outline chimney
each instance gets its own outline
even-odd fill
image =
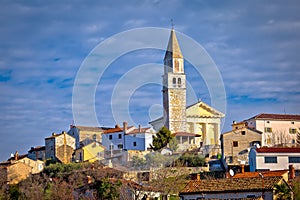
[[[17,150],[14,155],[15,162],[16,161],[19,159],[19,154]]]
[[[244,167],[245,169],[245,167],[242,163],[241,168],[241,173],[244,173],[245,171]]]
[[[141,133],[141,125],[139,125],[138,129],[139,127],[139,133]]]
[[[201,179],[201,177],[199,173],[197,173],[197,181],[200,181]]]
[[[295,170],[293,165],[289,165],[289,179],[294,179],[295,177]]]
[[[123,130],[125,134],[127,131],[127,126],[128,126],[127,122],[123,122]]]
[[[70,126],[70,128],[71,130],[74,126],[72,123]]]

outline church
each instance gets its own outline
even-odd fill
[[[179,44],[174,29],[172,28],[167,48],[164,59],[164,73],[162,77],[163,109],[164,109],[162,117],[149,122],[157,132],[163,126],[168,128],[171,132],[178,139],[180,138],[179,145],[183,142],[193,143],[193,145],[188,145],[188,150],[192,150],[191,147],[203,149],[202,150],[204,154],[211,153],[212,149],[220,149],[220,140],[219,142],[221,120],[225,115],[205,103],[200,101],[188,106],[186,104],[186,75],[184,69],[184,58],[181,52]],[[190,137],[187,139],[182,140],[182,137]]]

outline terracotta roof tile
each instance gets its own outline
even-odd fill
[[[197,136],[197,134],[185,132],[177,132],[171,135],[175,136]]]
[[[247,178],[260,177],[259,173],[260,173],[265,177],[284,176],[282,175],[284,175],[289,172],[287,171],[289,170],[275,170],[277,171],[272,171],[256,172],[249,172],[239,173],[235,174],[232,178]]]
[[[143,133],[144,133],[148,130],[152,129],[149,127],[145,128],[141,128],[141,130],[139,130],[139,128],[131,130],[131,131],[126,134],[130,134]]]
[[[300,147],[264,147],[260,148],[257,148],[256,151],[258,153],[300,153]]]
[[[270,119],[277,120],[300,120],[300,115],[286,114],[271,114],[261,113],[263,114],[259,114],[249,119],[268,119],[272,120]]]
[[[114,133],[119,132],[123,132],[123,128],[117,127],[115,128],[108,129],[103,131],[105,133],[103,134]]]
[[[273,190],[274,185],[278,183],[282,178],[281,176],[272,176],[268,177],[260,178],[255,177],[249,178],[231,178],[225,179],[203,180],[196,180],[190,181],[180,193],[182,194],[187,193],[208,193],[219,192],[248,191],[260,191],[262,190],[262,186],[263,185],[265,191],[266,190]],[[262,180],[265,183],[263,184],[262,184]]]

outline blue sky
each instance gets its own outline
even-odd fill
[[[226,89],[227,109],[223,131],[229,130],[232,120],[242,120],[260,113],[284,113],[299,114],[300,84],[299,56],[300,48],[300,3],[296,1],[199,1],[149,1],[60,1],[17,1],[2,0],[0,8],[0,113],[0,135],[0,161],[8,158],[10,154],[17,150],[21,153],[26,153],[31,146],[44,145],[44,138],[55,132],[67,130],[73,119],[72,110],[72,92],[76,75],[83,61],[97,45],[114,35],[135,28],[152,27],[171,28],[170,18],[174,21],[175,30],[185,34],[203,46],[218,67]],[[123,74],[140,65],[151,63],[163,64],[164,51],[145,49],[144,50],[131,52],[114,61],[107,69],[99,81],[95,97],[97,118],[101,126],[111,126],[115,124],[111,109],[111,98],[113,89]],[[135,124],[149,125],[149,110],[161,104],[161,86],[154,84],[146,84],[134,91],[129,103],[130,114]],[[197,97],[210,105],[210,95],[204,81],[187,62],[186,64],[187,78],[196,92]],[[160,69],[156,77],[161,78]],[[164,40],[166,47],[168,38]]]

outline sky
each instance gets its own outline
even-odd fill
[[[8,159],[11,154],[18,150],[20,154],[26,153],[33,146],[44,145],[44,138],[55,132],[69,131],[69,124],[96,126],[113,126],[126,118],[116,120],[112,110],[117,109],[118,117],[118,108],[127,106],[133,125],[149,126],[148,122],[155,117],[159,117],[162,103],[161,86],[156,82],[161,80],[164,51],[160,49],[151,49],[147,48],[128,52],[119,56],[108,65],[98,78],[94,96],[96,116],[99,124],[89,123],[89,116],[84,124],[77,124],[73,117],[73,91],[80,69],[103,42],[112,42],[115,35],[139,28],[146,30],[146,26],[171,30],[171,18],[176,31],[189,37],[204,48],[216,66],[226,93],[226,110],[222,132],[228,131],[233,120],[240,121],[261,113],[300,114],[300,72],[299,68],[300,58],[300,2],[291,0],[285,1],[243,1],[233,0],[225,1],[209,0],[187,1],[182,0],[108,1],[56,1],[41,1],[1,0],[0,13],[0,133],[0,161]],[[212,96],[204,76],[198,73],[190,62],[185,62],[187,79],[197,98],[211,105]],[[120,48],[132,45],[132,39],[120,41]],[[162,34],[161,45],[167,47],[168,35]],[[155,74],[154,81],[143,82],[149,74]],[[129,95],[129,102],[117,101],[123,98],[122,94]],[[128,75],[124,86],[123,78]],[[149,32],[149,38],[153,37]],[[80,107],[84,111],[86,107]]]

